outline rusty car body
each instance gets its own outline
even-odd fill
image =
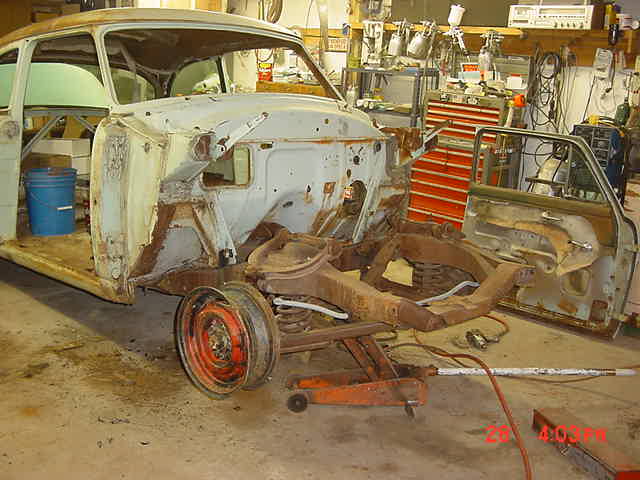
[[[411,162],[433,145],[432,133],[411,129],[380,129],[363,113],[349,107],[309,56],[300,38],[282,27],[234,15],[162,9],[114,9],[67,16],[18,30],[0,40],[0,80],[3,87],[0,126],[0,256],[114,302],[133,303],[138,286],[185,296],[176,316],[176,336],[181,359],[196,387],[218,399],[240,388],[255,388],[269,379],[281,353],[320,348],[335,340],[344,340],[368,378],[388,394],[382,402],[399,401],[392,388],[408,383],[410,388],[399,404],[424,401],[422,381],[402,378],[370,336],[377,331],[414,327],[425,332],[468,320],[491,310],[515,285],[529,281],[534,270],[524,263],[508,262],[461,241],[461,236],[446,225],[416,224],[404,220]],[[91,139],[90,169],[78,189],[89,210],[89,226],[81,220],[75,233],[58,237],[31,236],[21,193],[21,168],[34,146],[64,120],[80,124],[75,136]],[[419,265],[442,264],[468,273],[481,284],[473,294],[415,303],[431,296],[426,284],[410,286],[393,283],[383,276],[388,263],[400,256]],[[302,77],[314,77],[324,96],[255,92],[257,58],[264,50],[294,55]],[[357,321],[315,330],[307,315],[310,308]],[[34,118],[46,118],[39,128],[25,129]],[[360,270],[360,278],[346,272]]]

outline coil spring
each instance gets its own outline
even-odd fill
[[[282,333],[300,333],[309,330],[311,327],[311,321],[313,311],[301,308],[282,305],[275,306],[276,319],[279,328]],[[306,302],[310,301],[308,296],[292,296],[290,297],[281,297],[287,300]]]
[[[419,288],[426,288],[440,284],[445,281],[445,272],[443,266],[439,264],[427,263],[428,264],[419,263],[414,266],[413,275],[413,285]]]

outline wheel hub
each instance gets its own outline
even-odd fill
[[[208,336],[208,343],[215,357],[226,362],[227,362],[231,359],[232,347],[232,342],[230,333],[224,324],[219,318],[214,318],[206,331]]]

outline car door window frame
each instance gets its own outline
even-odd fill
[[[565,141],[573,148],[578,150],[583,155],[586,164],[589,171],[596,181],[606,201],[602,203],[608,204],[612,207],[616,222],[617,227],[624,222],[624,217],[622,208],[619,201],[600,166],[591,164],[587,159],[593,155],[587,143],[582,138],[568,135],[551,134],[543,132],[533,132],[527,130],[503,127],[479,127],[476,133],[474,144],[474,157],[472,166],[470,186],[477,184],[479,159],[483,137],[488,134],[497,134],[514,135],[530,137],[535,137],[541,140],[554,141]],[[504,188],[488,185],[484,187],[500,189]],[[577,201],[583,201],[582,199],[576,199],[572,198],[566,200]],[[584,201],[585,203],[592,203],[594,202]],[[567,178],[567,183],[569,178],[569,172]]]
[[[19,93],[16,88],[18,85],[19,70],[21,62],[21,57],[23,55],[21,46],[22,42],[16,42],[0,50],[0,56],[4,56],[6,54],[15,50],[17,52],[17,56],[15,65],[15,69],[11,85],[11,91],[9,95],[7,106],[0,106],[0,114],[9,114],[16,102],[16,97]]]

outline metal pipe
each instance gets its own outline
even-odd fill
[[[480,286],[480,284],[476,282],[472,281],[464,281],[454,287],[450,290],[444,293],[425,299],[416,302],[416,304],[422,306],[427,305],[435,301],[443,300],[453,295],[465,287],[470,286],[476,288]]]
[[[356,322],[344,325],[322,329],[318,329],[307,332],[289,334],[281,336],[281,350],[289,350],[293,347],[313,345],[322,342],[330,342],[347,338],[355,338],[379,333],[392,331],[394,327],[388,324],[380,322]]]
[[[495,376],[586,376],[590,377],[603,376],[632,376],[638,373],[632,369],[608,369],[586,368],[543,368],[533,367],[531,368],[490,368],[491,373]],[[447,376],[459,376],[463,375],[476,376],[482,376],[486,375],[485,370],[480,368],[437,368],[436,375]]]
[[[39,140],[45,137],[49,132],[62,117],[58,115],[54,115],[47,122],[36,134],[27,144],[22,150],[21,160],[25,160]]]

